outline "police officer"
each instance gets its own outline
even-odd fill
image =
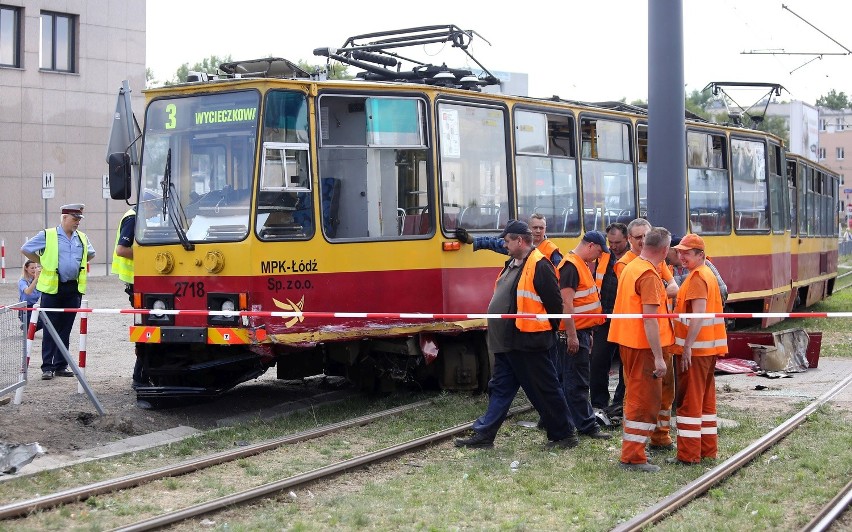
[[[95,255],[95,250],[86,235],[77,229],[83,217],[84,204],[69,204],[61,206],[61,220],[59,226],[42,230],[22,246],[21,252],[29,260],[40,263],[42,268],[36,288],[42,293],[40,304],[42,308],[80,308],[82,296],[86,291],[87,275],[87,264]],[[66,368],[68,364],[51,334],[45,334],[42,341],[42,380],[51,380],[54,376],[71,377],[75,374]],[[67,350],[76,314],[72,312],[44,312],[44,319],[49,319]]]

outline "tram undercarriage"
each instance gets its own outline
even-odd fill
[[[324,342],[308,347],[297,348],[272,344],[260,344],[252,347],[199,344],[137,344],[136,351],[150,385],[136,387],[137,398],[156,404],[182,398],[210,398],[218,396],[237,385],[262,375],[275,365],[278,379],[294,380],[321,375],[344,377],[366,393],[389,393],[400,387],[437,388],[456,391],[485,391],[493,364],[485,345],[484,334],[480,331],[471,331],[457,336],[422,334],[399,338],[368,338],[338,342]]]

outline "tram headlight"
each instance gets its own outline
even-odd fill
[[[148,314],[143,316],[143,325],[174,325],[174,314],[167,314],[159,311],[174,309],[174,294],[143,294],[143,308],[151,310]]]
[[[245,310],[240,305],[240,294],[226,293],[208,293],[208,303],[207,307],[209,311],[228,311]],[[208,324],[212,326],[233,326],[239,323],[239,315],[216,315],[210,314],[208,317]]]
[[[166,310],[166,303],[162,300],[158,299],[153,302],[151,315],[157,318],[162,318],[165,314],[161,312],[155,312],[158,310]]]

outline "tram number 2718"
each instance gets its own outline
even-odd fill
[[[175,291],[174,293],[175,297],[202,297],[206,294],[203,282],[199,281],[200,282],[175,282]]]

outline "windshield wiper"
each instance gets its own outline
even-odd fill
[[[177,234],[180,242],[184,249],[188,251],[194,250],[194,244],[190,242],[186,233],[183,228],[187,223],[186,215],[179,200],[174,198],[177,194],[171,179],[171,148],[168,149],[166,163],[162,184],[163,200],[163,217],[169,219]],[[178,214],[176,216],[171,216],[172,211]]]

